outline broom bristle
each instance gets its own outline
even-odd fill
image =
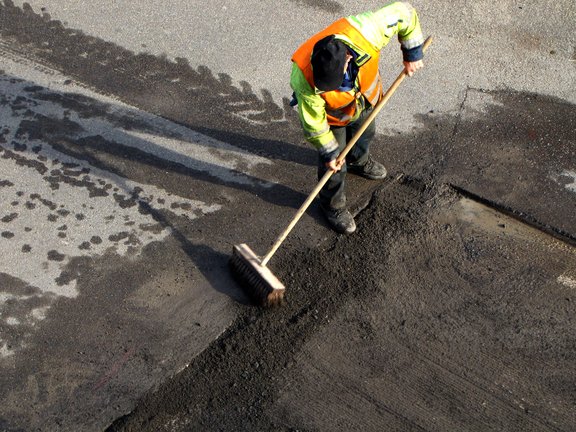
[[[239,245],[234,245],[232,255],[229,261],[230,266],[235,277],[251,298],[261,305],[266,306],[272,306],[282,304],[284,297],[285,287],[267,267],[260,264],[260,260],[256,254],[244,243]]]

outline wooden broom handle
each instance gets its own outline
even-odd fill
[[[301,206],[287,227],[280,235],[267,254],[261,261],[261,266],[266,266],[268,262],[286,238],[310,205],[330,178],[335,171],[328,170]],[[337,163],[343,160],[361,136],[393,94],[408,74],[404,69],[389,88],[359,129],[352,138],[337,158]],[[431,36],[425,40],[422,51],[426,51],[432,40]]]

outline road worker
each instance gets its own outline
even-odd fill
[[[373,159],[369,151],[370,143],[375,134],[375,122],[369,126],[344,160],[338,165],[336,158],[371,112],[383,95],[381,80],[378,67],[380,50],[397,34],[402,52],[405,71],[410,76],[423,66],[423,46],[424,40],[416,10],[407,2],[393,2],[374,12],[367,12],[340,19],[312,37],[297,49],[292,57],[293,64],[290,83],[294,92],[292,104],[297,105],[300,121],[306,138],[318,151],[318,179],[322,178],[328,169],[335,172],[319,194],[321,209],[332,228],[339,233],[351,234],[356,230],[356,224],[347,207],[345,191],[345,177],[348,172],[373,180],[383,179],[387,174],[386,167]]]

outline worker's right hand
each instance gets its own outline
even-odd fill
[[[338,159],[333,159],[325,164],[326,167],[331,170],[335,172],[336,172],[340,171],[345,162],[344,159],[339,162],[338,163]]]
[[[419,60],[414,62],[410,62],[404,61],[403,63],[405,67],[405,71],[408,76],[412,77],[416,71],[424,67],[424,64],[422,60]]]

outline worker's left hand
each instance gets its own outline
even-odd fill
[[[420,69],[424,67],[424,64],[422,60],[417,60],[419,61],[411,62],[404,61],[405,71],[409,77],[413,76],[413,75],[416,71],[416,70]]]

